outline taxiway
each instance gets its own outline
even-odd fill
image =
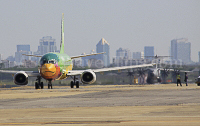
[[[32,125],[45,125],[49,126],[61,124],[66,125],[104,125],[109,125],[113,126],[120,125],[153,125],[151,126],[160,125],[199,125],[200,123],[200,88],[194,84],[190,84],[189,86],[178,87],[174,84],[169,84],[163,85],[96,85],[82,86],[78,89],[72,89],[68,87],[61,87],[57,86],[50,90],[46,89],[40,90],[36,90],[32,87],[27,86],[8,89],[2,88],[0,90],[0,125],[21,125],[25,126]]]

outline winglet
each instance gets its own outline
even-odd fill
[[[62,17],[61,26],[61,38],[60,49],[60,53],[64,53],[64,13],[62,13]]]

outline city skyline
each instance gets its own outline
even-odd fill
[[[109,56],[110,45],[104,38],[100,38],[102,39],[96,44],[96,51],[95,50],[91,50],[90,54],[98,52],[97,53],[106,52],[105,54],[89,56],[90,57],[84,57],[83,56],[82,61],[83,62],[79,61],[79,64],[84,67],[87,66],[96,68],[96,66],[97,61],[99,65],[103,66],[108,67],[115,62],[116,63],[128,62],[140,59],[148,59],[152,60],[152,58],[148,58],[148,56],[154,56],[154,46],[144,46],[144,50],[139,52],[135,52],[131,51],[127,48],[125,49],[121,47],[120,48],[116,50],[116,54],[113,58]],[[31,45],[17,45],[16,48],[17,52],[15,52],[15,57],[11,56],[10,56],[5,60],[10,61],[7,65],[12,67],[17,65],[17,66],[25,64],[32,65],[29,63],[35,63],[37,64],[40,58],[38,57],[28,57],[21,54],[26,54],[43,55],[50,52],[59,52],[59,50],[57,50],[56,43],[55,39],[52,38],[52,36],[44,36],[39,41],[38,51],[32,53],[30,49]],[[179,39],[175,39],[171,40],[171,58],[173,62],[180,61],[187,64],[193,63],[191,61],[190,55],[191,49],[191,43],[185,38],[181,38]],[[0,59],[1,57],[2,59],[2,53],[1,55]],[[9,64],[10,62],[11,64],[10,66]],[[84,54],[86,53],[81,53]],[[199,57],[199,52],[198,55]]]
[[[40,59],[36,57],[30,57],[24,56],[21,54],[26,54],[43,55],[50,52],[59,52],[59,50],[57,50],[56,41],[56,40],[51,37],[53,36],[45,36],[41,38],[43,39],[39,39],[39,43],[38,50],[36,51],[31,51],[30,48],[32,46],[28,45],[16,45],[17,49],[16,47],[15,57],[14,57],[16,62],[23,61],[18,57],[25,57],[23,58],[27,60],[31,59],[33,61],[37,61]],[[171,51],[169,55],[169,56],[173,56],[170,58],[173,60],[181,60],[186,63],[190,63],[191,59],[191,55],[190,57],[191,51],[191,43],[187,41],[189,40],[186,38],[178,38],[180,39],[175,39],[171,40]],[[110,53],[106,54],[106,58],[107,57],[109,58],[105,60],[109,60],[112,64],[112,59],[114,58],[118,59],[118,57],[127,57],[129,59],[138,59],[139,57],[148,56],[154,56],[154,54],[157,55],[154,50],[154,46],[144,46],[144,50],[136,52],[133,51],[128,48],[124,49],[123,47],[118,47],[120,48],[116,50],[116,52],[115,56],[111,57],[109,55]],[[98,45],[106,45],[110,46],[110,45],[104,38],[100,38],[102,39],[97,43],[96,47],[96,51],[97,53],[101,53],[104,48],[98,50]],[[85,59],[91,59],[93,58],[98,59],[102,59],[100,54],[100,57],[96,56],[85,57]],[[89,53],[95,53],[95,50],[91,48],[90,47],[91,52]],[[11,57],[13,57],[13,55],[9,56],[7,58],[8,59]],[[2,59],[3,55],[4,54],[0,54]],[[110,63],[109,63],[105,66],[109,66]],[[136,56],[137,53],[137,58],[133,58]],[[199,54],[200,50],[198,53],[198,57],[199,55]],[[188,56],[183,56],[183,55],[187,55]],[[148,57],[146,58],[143,59],[148,59]],[[197,62],[199,62],[199,57],[198,60]],[[108,47],[109,49],[110,51],[110,47]],[[85,52],[81,53],[84,54]],[[3,58],[3,59],[7,59],[5,58]],[[143,52],[143,56],[142,55]]]
[[[196,0],[186,1],[188,0],[180,0],[172,1],[174,0],[163,1],[151,0],[147,1],[143,0],[128,0],[126,1],[116,0],[104,1],[106,0],[96,1],[89,0],[87,1],[50,1],[44,0],[32,1],[18,0],[18,2],[12,0],[8,1],[2,1],[0,7],[0,15],[2,19],[0,22],[1,27],[0,34],[0,46],[2,47],[0,50],[0,54],[3,54],[4,59],[11,55],[14,55],[16,45],[28,44],[31,45],[31,50],[36,51],[37,47],[38,39],[44,36],[53,36],[57,41],[57,48],[60,40],[60,27],[61,13],[65,13],[65,49],[67,54],[71,56],[79,54],[83,52],[89,52],[94,44],[93,43],[100,38],[105,37],[107,41],[111,44],[110,57],[115,56],[115,52],[119,47],[128,48],[133,52],[143,51],[144,46],[154,46],[155,54],[162,55],[168,55],[169,53],[168,49],[170,46],[170,40],[178,38],[188,38],[191,43],[191,57],[192,61],[198,61],[198,55],[200,43],[199,44],[200,36],[197,34],[200,33],[200,24],[199,26],[200,18],[200,7],[199,9],[200,1]]]

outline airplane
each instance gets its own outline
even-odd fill
[[[168,76],[169,70],[167,69],[162,68],[158,68],[158,63],[159,65],[160,59],[161,59],[169,57],[172,57],[170,56],[158,56],[157,54],[154,56],[144,56],[148,58],[153,58],[154,60],[155,63],[156,61],[156,67],[154,68],[150,68],[145,71],[148,71],[147,75],[147,79],[146,82],[150,84],[156,83],[160,83],[164,80],[165,82],[165,76]],[[164,75],[164,78],[160,77],[163,75]]]
[[[72,59],[89,56],[94,55],[104,54],[106,52],[98,53],[81,55],[75,56],[71,56],[71,57],[64,53],[64,15],[62,12],[61,27],[61,35],[60,52],[58,53],[54,52],[50,52],[42,56],[38,55],[30,55],[22,54],[28,56],[41,57],[39,64],[40,64],[38,71],[16,71],[4,70],[0,70],[1,73],[8,73],[13,74],[14,83],[18,85],[27,85],[28,83],[28,78],[31,77],[35,77],[37,78],[35,84],[35,89],[43,89],[45,85],[41,81],[42,78],[48,81],[48,89],[52,89],[52,81],[65,79],[72,76],[73,80],[70,84],[70,88],[74,88],[75,85],[77,89],[78,87],[79,89],[79,82],[80,81],[76,80],[76,76],[79,75],[82,83],[85,84],[91,84],[95,82],[96,80],[96,72],[102,72],[109,71],[126,69],[137,68],[153,66],[155,64],[148,64],[129,66],[117,67],[107,68],[95,69],[77,70],[73,70],[72,71],[73,67]]]
[[[166,81],[166,79],[171,72],[172,76],[172,82],[175,82],[176,80],[176,75],[179,73],[190,73],[193,71],[181,70],[170,68],[149,68],[141,71],[146,72],[146,77],[147,75],[146,81],[148,84],[161,83],[165,83]]]
[[[170,57],[172,56],[158,56],[157,54],[154,56],[144,56],[148,58],[160,59]]]
[[[170,56],[158,56],[157,54],[154,56],[146,56],[144,57],[155,59],[154,62],[156,63],[154,63],[156,67],[154,68],[149,68],[145,69],[141,68],[137,69],[133,72],[128,71],[128,75],[131,74],[135,74],[137,73],[141,84],[142,82],[142,84],[145,83],[152,84],[157,83],[161,83],[163,80],[164,79],[160,76],[165,75],[167,76],[169,71],[168,69],[160,68],[158,68],[158,62],[159,60],[167,57],[172,57]]]

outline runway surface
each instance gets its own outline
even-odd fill
[[[21,125],[26,126],[31,125],[43,125],[48,126],[59,125],[82,125],[86,126],[91,125],[108,125],[112,126],[121,125],[153,125],[151,126],[160,125],[183,125],[187,126],[198,125],[200,124],[200,88],[194,84],[190,84],[189,86],[178,87],[174,84],[167,84],[163,85],[159,84],[157,85],[96,85],[82,86],[78,89],[72,89],[68,87],[61,87],[57,86],[52,89],[35,90],[34,87],[27,86],[8,89],[2,88],[0,90],[0,125]]]

